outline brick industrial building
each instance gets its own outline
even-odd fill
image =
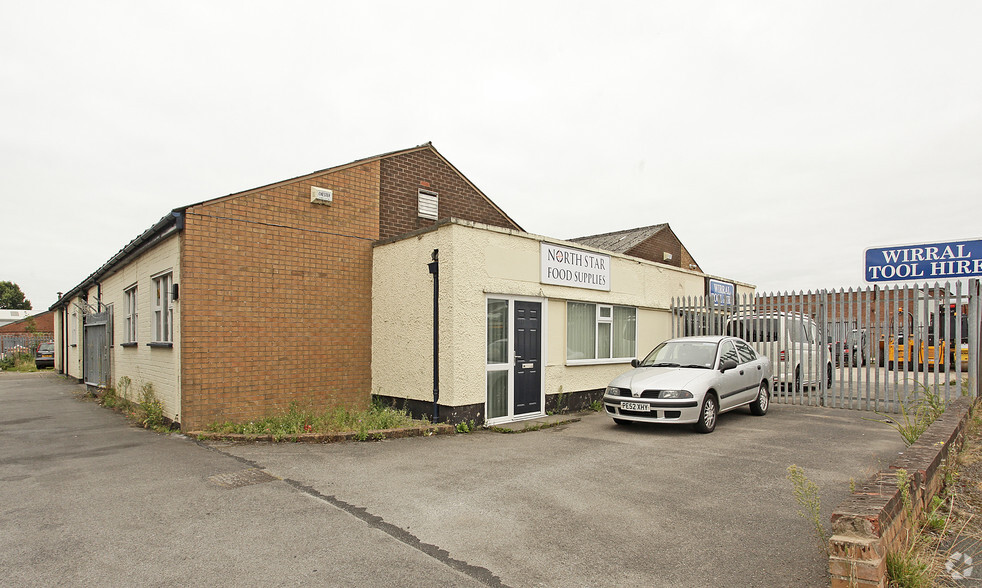
[[[55,313],[56,369],[96,387],[132,381],[131,397],[148,384],[163,403],[166,416],[190,431],[215,422],[254,420],[298,402],[316,409],[333,405],[363,409],[374,395],[427,415],[433,402],[432,341],[435,327],[440,333],[440,418],[499,422],[543,414],[549,404],[574,395],[586,402],[633,359],[670,334],[670,297],[705,292],[707,278],[667,224],[569,242],[528,234],[428,143],[172,210],[50,307]],[[545,252],[565,251],[594,261],[601,270],[590,282],[552,281],[539,275]],[[517,315],[521,313],[536,335],[517,350]],[[435,300],[427,263],[438,250],[441,280]],[[439,325],[433,326],[432,305],[442,306]],[[573,277],[583,274],[574,268],[555,268]]]
[[[371,390],[372,242],[429,225],[439,218],[457,217],[512,229],[521,228],[427,143],[250,190],[175,209],[56,302],[56,368],[89,384],[108,385],[125,375],[138,385],[151,381],[168,414],[188,429],[223,420],[240,421],[258,417],[293,401],[365,407]],[[424,216],[419,213],[420,201],[429,206]],[[95,349],[86,349],[85,336]]]

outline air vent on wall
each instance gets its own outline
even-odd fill
[[[311,186],[311,202],[319,204],[331,204],[333,200],[333,194],[332,190]]]
[[[438,219],[438,194],[430,191],[418,190],[418,217],[428,219],[434,220]]]

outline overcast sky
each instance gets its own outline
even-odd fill
[[[0,279],[18,283],[37,309],[45,309],[170,209],[428,141],[530,233],[566,238],[668,222],[706,272],[758,285],[767,291],[864,285],[864,249],[872,246],[982,238],[982,3],[881,1],[605,2],[494,2],[472,7],[460,2],[269,1],[65,2],[0,0]]]

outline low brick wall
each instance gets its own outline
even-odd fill
[[[972,398],[958,398],[950,403],[945,413],[924,432],[919,439],[885,470],[880,472],[856,491],[835,510],[832,516],[832,531],[829,565],[832,587],[887,587],[886,554],[903,548],[912,528],[908,510],[904,508],[902,493],[898,485],[897,470],[907,470],[912,515],[916,520],[944,485],[944,472],[942,467],[950,454],[961,446],[973,406]]]

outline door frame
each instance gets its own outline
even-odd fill
[[[508,302],[508,364],[487,364],[487,355],[484,356],[484,373],[485,409],[484,414],[488,416],[488,372],[507,371],[508,390],[507,409],[507,414],[496,418],[486,418],[486,424],[493,425],[537,418],[545,416],[545,368],[547,364],[548,334],[548,299],[536,297],[486,293],[484,301],[484,324],[485,328],[484,341],[487,342],[487,309],[489,300],[503,300]],[[515,314],[514,309],[516,301],[525,302],[535,302],[540,304],[540,328],[541,334],[539,343],[540,347],[540,404],[541,410],[515,416],[514,411],[515,387],[514,328]]]

